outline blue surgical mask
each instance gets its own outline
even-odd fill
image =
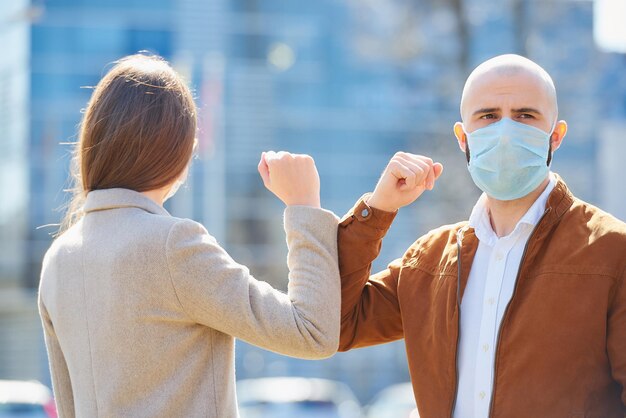
[[[535,127],[514,121],[509,118],[504,118],[497,122],[467,134],[467,145],[469,149],[468,168],[474,183],[489,196],[499,200],[507,201],[517,199],[527,195],[538,187],[548,174],[549,168],[550,138],[552,130],[547,133]]]

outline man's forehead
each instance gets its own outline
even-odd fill
[[[519,102],[514,106],[534,107],[541,106],[542,103],[550,109],[554,110],[556,116],[557,106],[555,89],[551,78],[541,67],[526,58],[515,55],[504,55],[489,60],[480,65],[470,74],[464,88],[461,103],[461,114],[466,115],[468,102],[471,103],[471,107],[488,105],[483,102],[496,101],[502,96],[506,96],[514,102]]]
[[[489,103],[495,104],[505,102],[512,107],[551,105],[551,99],[549,91],[541,80],[528,74],[514,74],[510,75],[502,74],[490,74],[483,77],[475,79],[473,83],[469,86],[466,92],[466,102],[472,106],[483,106]]]

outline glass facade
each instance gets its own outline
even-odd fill
[[[26,17],[28,1],[3,2],[0,6],[0,39],[3,45],[12,45],[0,55],[0,229],[1,233],[0,244],[0,288],[17,286],[23,274],[26,247],[24,239],[26,227],[26,213],[28,205],[28,153],[29,118],[28,111],[29,83],[29,44],[28,21]]]

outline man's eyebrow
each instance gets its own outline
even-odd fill
[[[532,113],[540,115],[542,114],[540,111],[534,108],[528,107],[521,107],[523,108],[513,109],[511,110],[515,113]]]
[[[483,114],[487,113],[491,113],[500,111],[500,108],[495,107],[493,108],[482,108],[477,110],[473,112],[473,115]]]

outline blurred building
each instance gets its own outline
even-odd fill
[[[3,3],[0,7],[0,38],[4,45],[11,45],[0,59],[0,122],[0,143],[2,147],[0,173],[2,200],[0,219],[2,230],[0,260],[2,267],[0,287],[7,281],[16,284],[21,291],[0,292],[0,376],[8,378],[39,379],[49,383],[48,368],[36,304],[36,292],[43,255],[50,244],[63,214],[63,206],[70,196],[63,190],[69,186],[68,171],[71,148],[70,143],[76,141],[77,125],[91,92],[89,87],[95,85],[112,62],[122,56],[144,49],[171,55],[174,29],[171,20],[174,2],[168,0],[128,1],[21,0]]]
[[[622,18],[626,13],[626,3],[607,0],[596,0],[594,4],[594,32],[595,38],[601,48],[607,52],[604,56],[606,70],[600,80],[603,96],[599,110],[602,118],[596,130],[598,134],[598,151],[597,156],[600,187],[598,201],[602,207],[622,220],[626,220],[626,184],[623,180],[623,157],[626,153],[626,143],[623,139],[626,128],[626,73],[624,69],[626,65],[626,28],[623,24]]]
[[[42,257],[57,227],[38,227],[59,222],[67,199],[68,171],[71,146],[62,144],[77,141],[77,126],[92,89],[116,58],[146,49],[164,56],[188,79],[200,106],[199,157],[193,164],[187,185],[166,206],[175,215],[200,220],[237,261],[249,266],[256,277],[286,288],[285,244],[282,228],[282,205],[265,190],[255,170],[261,151],[270,149],[309,153],[315,157],[322,181],[322,204],[342,216],[364,192],[371,191],[389,158],[399,150],[431,155],[446,167],[438,188],[399,213],[373,270],[380,270],[428,229],[467,218],[478,195],[452,133],[464,80],[474,66],[493,55],[514,52],[529,56],[552,73],[559,95],[561,117],[569,121],[570,131],[553,164],[577,195],[626,217],[626,201],[619,177],[624,146],[617,136],[626,120],[626,62],[623,55],[600,52],[593,42],[593,2],[512,0],[497,7],[479,0],[441,1],[323,0],[301,3],[267,0],[48,0],[30,4],[22,0],[0,5],[0,40],[18,46],[0,58],[0,79],[18,82],[0,81],[0,121],[0,178],[1,190],[0,287],[19,287],[28,297],[13,304],[29,314],[20,322],[0,309],[0,376],[47,379],[43,347],[35,324],[34,290],[37,286]],[[286,374],[332,378],[348,382],[363,402],[385,385],[408,379],[403,343],[398,343],[341,354],[322,362],[307,362],[274,355],[242,343],[237,346],[237,372],[239,378]],[[35,347],[30,351],[2,351],[10,333],[13,347]]]
[[[0,377],[15,377],[23,375],[38,376],[42,369],[36,360],[40,351],[41,339],[38,327],[39,321],[36,311],[34,291],[22,286],[28,257],[26,236],[28,231],[29,183],[29,101],[30,83],[29,74],[30,49],[30,20],[37,10],[31,9],[28,0],[17,0],[0,4],[0,41],[5,47],[0,57]]]
[[[23,238],[26,227],[26,214],[28,199],[28,161],[27,156],[29,132],[28,98],[29,94],[29,23],[25,15],[28,10],[28,1],[3,2],[0,6],[0,39],[14,46],[0,55],[0,226],[2,233],[0,244],[0,288],[12,287],[18,284],[23,273],[25,250]]]

